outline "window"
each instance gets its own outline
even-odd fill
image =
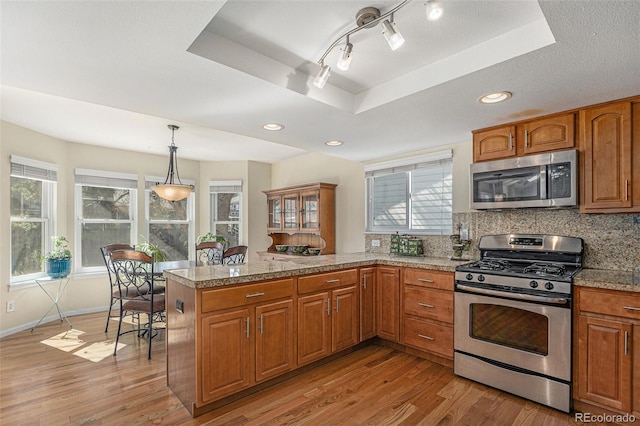
[[[135,233],[136,225],[135,218],[137,194],[137,175],[82,169],[76,169],[75,173],[76,195],[76,251],[74,256],[76,268],[85,272],[102,270],[105,264],[99,247],[113,243],[131,244],[135,242]]]
[[[217,235],[222,236],[226,239],[228,246],[233,246],[240,245],[242,240],[240,231],[242,227],[242,181],[211,181],[209,184],[210,191],[211,215],[211,232]]]
[[[452,151],[448,150],[406,160],[394,161],[370,165],[365,168],[367,189],[367,232],[410,232],[416,234],[447,235],[451,234],[452,229]]]
[[[157,182],[161,182],[165,179],[148,176],[145,178],[146,184],[145,197],[146,201],[145,216],[147,240],[151,243],[157,245],[159,249],[166,253],[169,260],[189,260],[190,248],[195,246],[194,213],[195,194],[191,193],[187,198],[179,201],[171,202],[161,198],[150,189]],[[193,184],[194,182],[182,180],[184,184]]]
[[[55,191],[57,179],[57,165],[28,159],[11,155],[10,196],[10,250],[11,278],[12,282],[28,280],[41,276],[44,271],[41,258],[50,248],[52,234],[54,230],[53,224]]]

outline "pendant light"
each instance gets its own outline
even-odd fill
[[[168,125],[168,127],[172,132],[172,137],[171,144],[169,147],[169,163],[167,176],[163,184],[156,183],[156,185],[151,188],[159,197],[172,202],[181,200],[187,198],[194,189],[194,185],[186,185],[181,182],[178,171],[177,162],[177,147],[174,142],[174,132],[180,128],[175,125]],[[174,181],[174,174],[177,181]]]

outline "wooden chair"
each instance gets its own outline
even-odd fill
[[[110,293],[111,297],[105,330],[105,333],[108,332],[109,323],[111,318],[119,317],[119,315],[112,314],[113,305],[117,302],[119,295],[118,286],[116,281],[112,263],[111,262],[110,257],[112,252],[118,250],[134,250],[134,247],[128,244],[110,244],[100,248],[108,274],[110,286]]]
[[[247,251],[247,246],[239,245],[241,246],[237,246],[231,247],[225,251],[222,257],[222,264],[239,264],[244,263],[245,256]]]
[[[146,335],[149,339],[148,352],[148,359],[151,359],[151,347],[152,339],[157,331],[153,326],[154,322],[165,322],[165,294],[155,294],[154,287],[154,258],[143,252],[132,250],[118,250],[112,252],[110,258],[118,287],[120,309],[118,329],[113,355],[116,355],[119,339],[121,335],[136,331],[139,337]],[[137,323],[137,328],[131,330],[121,331],[124,315],[131,315]],[[147,320],[143,330],[141,326],[141,314],[146,314]]]
[[[223,256],[224,250],[224,245],[219,242],[202,242],[197,244],[196,245],[196,266],[209,265],[221,264]]]

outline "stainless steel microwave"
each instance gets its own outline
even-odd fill
[[[574,149],[487,162],[473,163],[470,167],[470,192],[471,196],[470,207],[476,210],[522,208],[563,207],[577,206],[577,192],[577,150]]]

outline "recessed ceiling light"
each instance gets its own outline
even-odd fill
[[[284,125],[277,123],[266,123],[262,125],[262,128],[269,131],[278,131],[284,129]]]
[[[335,146],[339,146],[343,144],[343,142],[338,140],[331,140],[324,143],[327,144],[325,145],[334,147]]]
[[[487,104],[491,104],[501,102],[511,98],[512,93],[505,91],[500,91],[502,92],[491,93],[483,96],[478,99],[479,103]]]

